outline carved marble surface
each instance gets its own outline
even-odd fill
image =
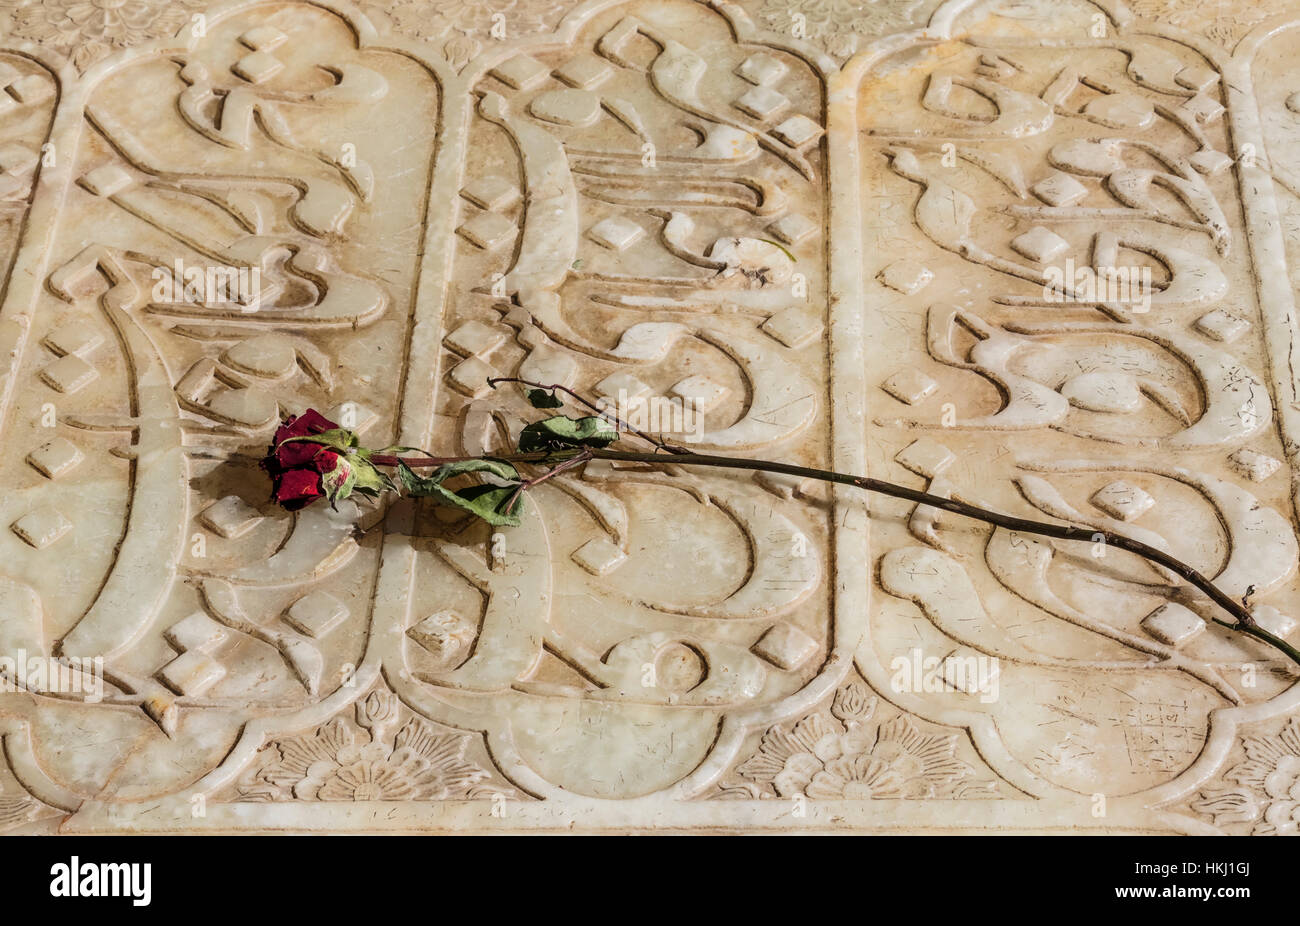
[[[699,448],[868,474],[1016,514],[1121,532],[1191,562],[1279,634],[1300,640],[1297,523],[1300,415],[1295,294],[1300,237],[1300,9],[1282,0],[1247,4],[1189,0],[590,0],[271,0],[0,0],[0,428],[0,740],[0,832],[456,831],[1295,833],[1300,822],[1300,698],[1296,666],[1215,624],[1214,606],[1161,569],[1103,545],[1038,540],[906,503],[784,478],[590,464],[529,494],[523,525],[498,533],[422,504],[279,511],[256,464],[280,416],[318,407],[377,446],[398,443],[445,453],[498,451],[532,413],[520,392],[487,388],[492,374],[563,383],[588,394],[696,401]],[[186,269],[225,268],[255,282],[250,299],[188,289]],[[1083,286],[1113,271],[1150,282],[1141,299]],[[104,690],[89,697],[67,666],[99,658]],[[5,658],[47,670],[14,686]]]

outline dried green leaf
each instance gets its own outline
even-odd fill
[[[500,479],[515,482],[520,481],[520,476],[514,465],[506,461],[490,458],[478,458],[447,463],[439,466],[431,476],[426,478],[440,483],[451,477],[465,473],[486,472]]]
[[[431,498],[437,504],[467,511],[495,526],[517,526],[520,522],[517,505],[513,512],[506,511],[506,504],[514,494],[521,480],[516,469],[508,462],[491,459],[474,459],[442,465],[428,477],[421,477],[404,464],[398,465],[399,478],[410,495]],[[455,475],[475,472],[485,473],[510,482],[505,486],[486,484],[476,485],[453,491],[442,484]]]
[[[362,493],[375,498],[384,491],[397,489],[392,480],[371,462],[372,451],[361,449],[348,459],[352,461],[356,478],[353,491]]]
[[[357,482],[357,467],[352,459],[340,456],[334,469],[321,472],[321,482],[323,491],[327,499],[333,504],[350,496]]]
[[[396,489],[391,479],[377,468],[371,461],[372,452],[364,448],[351,450],[338,448],[337,444],[323,444],[337,451],[336,463],[332,469],[320,471],[323,493],[332,505],[357,493],[376,499],[383,491]]]
[[[343,454],[347,454],[360,446],[359,436],[355,432],[345,429],[339,428],[324,431],[318,434],[297,436],[288,438],[280,442],[281,445],[291,443],[310,443],[317,444]]]
[[[594,416],[575,419],[562,416],[555,416],[526,426],[520,433],[519,450],[525,453],[560,450],[585,447],[602,448],[618,439],[618,432],[608,420]]]
[[[563,407],[563,401],[557,396],[555,392],[542,389],[530,389],[526,391],[526,395],[533,407],[540,409],[551,409]]]

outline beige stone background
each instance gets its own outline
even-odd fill
[[[360,431],[365,441],[475,454],[503,448],[533,412],[518,391],[486,387],[492,374],[561,382],[590,395],[692,398],[704,411],[701,449],[865,473],[988,507],[1129,534],[1194,564],[1280,634],[1298,636],[1296,274],[1300,221],[1300,5],[1284,2],[965,0],[541,0],[204,3],[199,0],[0,0],[0,429],[0,658],[103,657],[107,691],[98,703],[46,684],[0,694],[0,832],[463,831],[1295,833],[1300,814],[1297,667],[1217,624],[1214,605],[1165,572],[1117,550],[1035,539],[913,505],[786,478],[589,465],[530,493],[523,525],[499,533],[420,504],[278,510],[256,465],[280,416],[313,407]],[[1150,272],[1151,304],[1044,297],[1049,271],[1065,265]],[[258,269],[257,300],[239,307],[158,294],[178,265]],[[909,683],[899,667],[942,658],[983,672],[972,685]]]

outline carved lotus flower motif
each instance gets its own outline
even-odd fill
[[[1263,790],[1271,802],[1265,808],[1262,821],[1256,828],[1256,834],[1295,835],[1300,832],[1300,756],[1284,755],[1277,759],[1274,770],[1263,777]]]
[[[843,799],[856,800],[902,796],[905,781],[899,770],[882,760],[868,754],[841,758],[829,763],[813,777],[806,790],[807,796],[819,799]]]
[[[268,752],[272,759],[261,768],[251,785],[241,788],[246,798],[268,800],[289,799],[331,801],[441,800],[478,796],[490,772],[465,758],[469,736],[438,732],[418,717],[409,721],[397,732],[390,745],[384,738],[384,731],[399,719],[400,704],[393,693],[378,690],[356,705],[356,723],[371,732],[367,743],[341,718],[336,718],[313,733],[277,741]]]
[[[24,0],[3,0],[3,5],[14,9],[11,24],[14,36],[72,49],[74,63],[82,69],[110,53],[113,48],[124,48],[152,39],[173,35],[190,20],[193,11],[203,6],[201,0],[44,0],[35,4]]]
[[[827,764],[845,756],[859,754],[870,746],[869,737],[861,730],[847,731],[822,712],[797,722],[789,731],[779,725],[764,735],[758,753],[738,769],[741,776],[771,783],[779,796],[786,797],[805,792],[815,777],[826,769]]]
[[[1196,811],[1211,816],[1216,825],[1259,821],[1252,830],[1255,835],[1300,835],[1300,720],[1292,716],[1277,736],[1245,736],[1241,742],[1247,758],[1224,774],[1227,780],[1237,782],[1240,787],[1216,786],[1203,790],[1199,799],[1191,804]]]
[[[368,801],[407,800],[415,798],[417,790],[424,782],[417,780],[410,770],[391,767],[382,762],[359,762],[331,771],[315,793],[315,799],[326,801]]]
[[[922,734],[906,715],[875,726],[869,724],[877,703],[862,685],[854,682],[837,690],[830,710],[814,713],[790,727],[776,725],[763,735],[758,751],[737,769],[739,776],[760,785],[770,785],[780,798],[802,793],[813,799],[860,800],[879,798],[928,798],[951,792],[971,776],[972,769],[955,756],[957,736]]]
[[[900,716],[879,726],[874,743],[864,752],[846,756],[827,764],[825,769],[813,778],[806,792],[809,797],[827,799],[862,799],[879,797],[932,798],[942,786],[965,777],[970,769],[955,757],[956,737],[949,735],[926,735],[918,731],[908,717]]]

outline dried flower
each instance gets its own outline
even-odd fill
[[[358,437],[354,432],[341,428],[315,410],[309,409],[301,415],[288,418],[275,433],[274,441],[261,465],[273,479],[273,498],[285,509],[297,510],[320,498],[327,498],[332,504],[358,493],[373,498],[394,487],[392,481],[380,472],[371,460],[372,451],[360,446]]]
[[[272,445],[262,465],[273,480],[273,498],[287,510],[297,510],[326,495],[326,478],[337,488],[352,472],[339,453],[323,444],[299,439],[339,429],[337,425],[311,408],[299,416],[290,416],[275,432]]]

